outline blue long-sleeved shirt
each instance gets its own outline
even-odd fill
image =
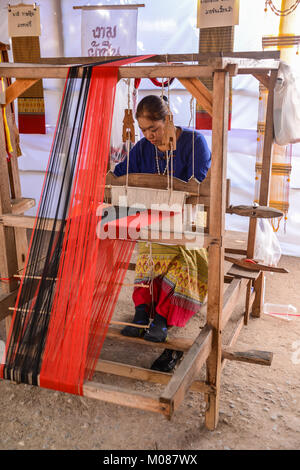
[[[211,163],[211,154],[204,136],[198,131],[194,131],[187,128],[182,128],[181,134],[177,141],[173,159],[173,173],[175,177],[187,182],[193,175],[200,183],[205,178]],[[146,138],[142,138],[131,150],[129,156],[129,173],[158,173],[157,169],[156,152],[155,146],[149,142]],[[120,163],[115,167],[114,174],[117,176],[121,176],[127,173],[127,156],[124,161]],[[163,174],[165,170],[166,164],[165,152],[161,152],[157,150],[160,173]],[[171,169],[171,164],[169,160],[169,172]],[[194,157],[194,167],[193,164],[193,155]]]

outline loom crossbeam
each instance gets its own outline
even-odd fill
[[[138,367],[95,358],[95,371],[164,385],[165,389],[160,394],[146,395],[92,381],[91,376],[83,381],[82,392],[84,396],[162,414],[169,419],[179,406],[188,390],[204,393],[207,407],[205,418],[206,427],[211,430],[215,429],[218,422],[221,387],[221,374],[226,361],[231,360],[271,366],[272,354],[265,351],[239,351],[234,349],[234,345],[244,325],[249,324],[250,316],[259,317],[262,311],[263,301],[264,275],[263,270],[245,271],[233,261],[225,259],[225,252],[244,255],[253,259],[258,211],[249,213],[242,208],[238,210],[230,207],[226,170],[229,87],[229,78],[237,74],[249,74],[268,86],[269,94],[265,128],[265,135],[259,205],[265,207],[264,213],[268,215],[269,177],[272,164],[273,124],[272,110],[273,102],[273,91],[280,62],[280,51],[270,52],[252,52],[230,53],[226,57],[221,54],[205,54],[165,55],[143,58],[140,65],[120,65],[118,78],[144,78],[151,77],[178,78],[212,116],[212,166],[207,178],[200,185],[194,180],[184,183],[174,180],[173,189],[187,193],[186,202],[203,204],[208,215],[204,243],[209,249],[209,272],[206,323],[196,338],[169,338],[167,343],[152,344],[141,339],[122,336],[118,328],[109,327],[105,337],[117,346],[120,342],[130,346],[164,349],[168,347],[184,351],[184,358],[174,374],[159,373]],[[17,258],[18,247],[12,243],[13,237],[20,230],[34,227],[34,218],[24,216],[25,207],[32,204],[31,200],[21,200],[20,191],[12,203],[9,175],[2,164],[1,170],[0,213],[0,243],[5,255],[0,266],[1,275],[14,280],[7,286],[5,294],[0,297],[0,320],[6,318],[8,328],[11,320],[10,310],[15,304],[17,291],[14,275],[18,275],[24,266]],[[90,58],[50,58],[41,60],[36,64],[20,64],[0,63],[0,73],[1,77],[13,77],[21,81],[7,92],[16,99],[18,92],[17,88],[29,85],[30,81],[42,78],[66,78],[71,64],[78,64],[78,80],[85,71],[83,65],[90,62]],[[226,248],[225,212],[249,217],[249,228],[246,249]],[[140,175],[129,175],[127,183],[130,187],[139,188],[168,189],[168,179],[162,175],[151,177]],[[226,328],[242,295],[246,296],[245,309],[236,322],[234,330],[225,344],[220,335]],[[110,198],[112,186],[126,186],[126,177],[115,178],[110,172],[104,181],[103,190],[105,199]],[[44,229],[53,232],[53,237],[60,230],[63,217],[57,217],[56,222],[49,217],[44,220]],[[213,77],[214,86],[211,93],[201,83],[201,77]],[[134,263],[120,262],[118,273],[134,268]],[[206,379],[201,381],[200,370],[206,365]],[[155,242],[170,242],[170,237],[166,241],[156,237]],[[99,64],[107,59],[94,58]],[[173,232],[173,243],[179,241]],[[224,269],[225,260],[229,264],[229,269]],[[224,291],[224,281],[230,285]],[[20,309],[28,309],[27,305],[20,305]],[[17,163],[13,169],[18,176]],[[144,239],[149,241],[149,230]],[[57,275],[47,276],[56,280]],[[41,279],[34,279],[36,286]],[[186,62],[196,62],[192,66]],[[120,277],[120,287],[124,280]]]
[[[159,65],[140,65],[132,67],[125,66],[120,67],[119,78],[154,78],[158,77],[173,78],[195,78],[212,76],[215,70],[229,71],[233,76],[239,73],[245,74],[254,73],[262,73],[266,70],[277,70],[279,65],[279,60],[272,58],[263,59],[235,57],[208,57],[199,62],[202,65],[187,65],[182,63],[185,59],[185,55],[177,55],[177,64]],[[1,64],[0,67],[2,77],[8,77],[32,79],[45,78],[66,78],[69,66],[67,58],[64,60],[64,64],[60,65],[46,63],[44,58],[44,63],[32,64]],[[161,60],[168,61],[169,57],[162,55]],[[79,78],[83,70],[79,69]],[[79,57],[76,65],[79,65]],[[192,60],[197,60],[196,56]]]

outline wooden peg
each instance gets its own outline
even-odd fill
[[[244,216],[254,218],[274,218],[281,217],[284,215],[282,211],[268,206],[262,206],[256,205],[250,206],[242,205],[234,206],[230,205],[225,211],[229,214],[235,214],[240,216]]]
[[[123,142],[125,142],[129,139],[133,144],[135,141],[134,122],[132,111],[132,110],[129,109],[125,109],[125,113],[123,121],[123,132],[122,134]]]
[[[176,128],[174,125],[173,120],[173,116],[170,114],[166,116],[166,117],[163,140],[163,144],[166,150],[176,150]]]

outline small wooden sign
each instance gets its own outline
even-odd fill
[[[237,25],[239,22],[239,0],[198,0],[197,9],[197,28],[203,28],[220,27]]]
[[[40,19],[40,11],[38,6],[32,5],[21,4],[19,5],[10,5],[8,9],[8,31],[10,37],[31,36],[41,36]]]

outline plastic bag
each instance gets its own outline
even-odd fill
[[[300,142],[300,77],[299,73],[285,62],[281,62],[279,66],[277,82],[274,91],[274,122],[275,142],[279,145],[287,145],[293,143]]]
[[[268,219],[258,219],[257,223],[256,236],[256,240],[254,254],[254,259],[270,266],[276,266],[280,260],[281,254],[281,249],[280,244],[271,224]]]

